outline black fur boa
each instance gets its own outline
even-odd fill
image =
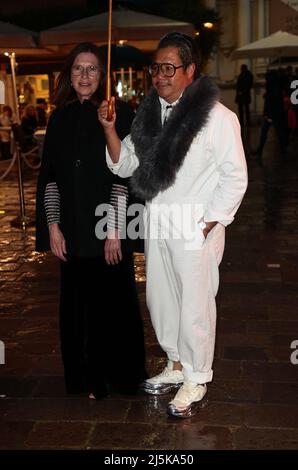
[[[161,125],[161,107],[156,90],[152,88],[147,96],[141,104],[132,125],[131,137],[135,147],[135,151],[140,163],[131,179],[131,188],[135,195],[144,200],[152,200],[159,192],[168,189],[175,181],[176,175],[181,166],[194,138],[207,122],[210,111],[219,97],[218,89],[208,77],[204,76],[199,78],[186,88],[180,101],[174,108],[163,129]]]

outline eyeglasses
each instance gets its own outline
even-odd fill
[[[86,67],[84,67],[81,65],[76,65],[72,66],[72,73],[74,76],[78,76],[83,75],[86,73],[89,77],[94,77],[99,72],[99,68],[93,65],[90,65]]]
[[[149,71],[150,75],[154,77],[158,75],[161,70],[161,73],[167,77],[173,77],[175,74],[177,69],[178,69],[184,66],[183,65],[177,66],[174,65],[170,63],[152,63],[149,67]]]

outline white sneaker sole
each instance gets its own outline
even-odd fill
[[[179,383],[169,383],[155,384],[151,384],[146,381],[144,381],[141,385],[141,390],[149,394],[154,395],[164,395],[170,393],[170,392],[178,389],[182,386],[183,382]]]
[[[171,404],[168,405],[167,410],[168,415],[171,416],[181,418],[190,418],[196,415],[199,410],[202,409],[207,406],[208,402],[208,401],[205,395],[201,400],[196,402],[192,402],[188,407],[182,408],[177,408],[175,405]]]

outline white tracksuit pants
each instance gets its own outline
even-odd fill
[[[181,239],[147,239],[145,244],[146,258],[147,290],[147,303],[151,316],[153,326],[160,345],[167,355],[169,360],[182,362],[185,380],[203,384],[211,381],[213,376],[212,365],[214,354],[216,322],[216,308],[215,297],[218,291],[219,279],[218,267],[224,251],[225,227],[218,223],[208,235],[201,249],[185,249],[185,242]]]

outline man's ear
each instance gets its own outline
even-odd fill
[[[189,65],[186,70],[187,75],[189,79],[193,79],[195,71],[195,64],[193,63]]]

